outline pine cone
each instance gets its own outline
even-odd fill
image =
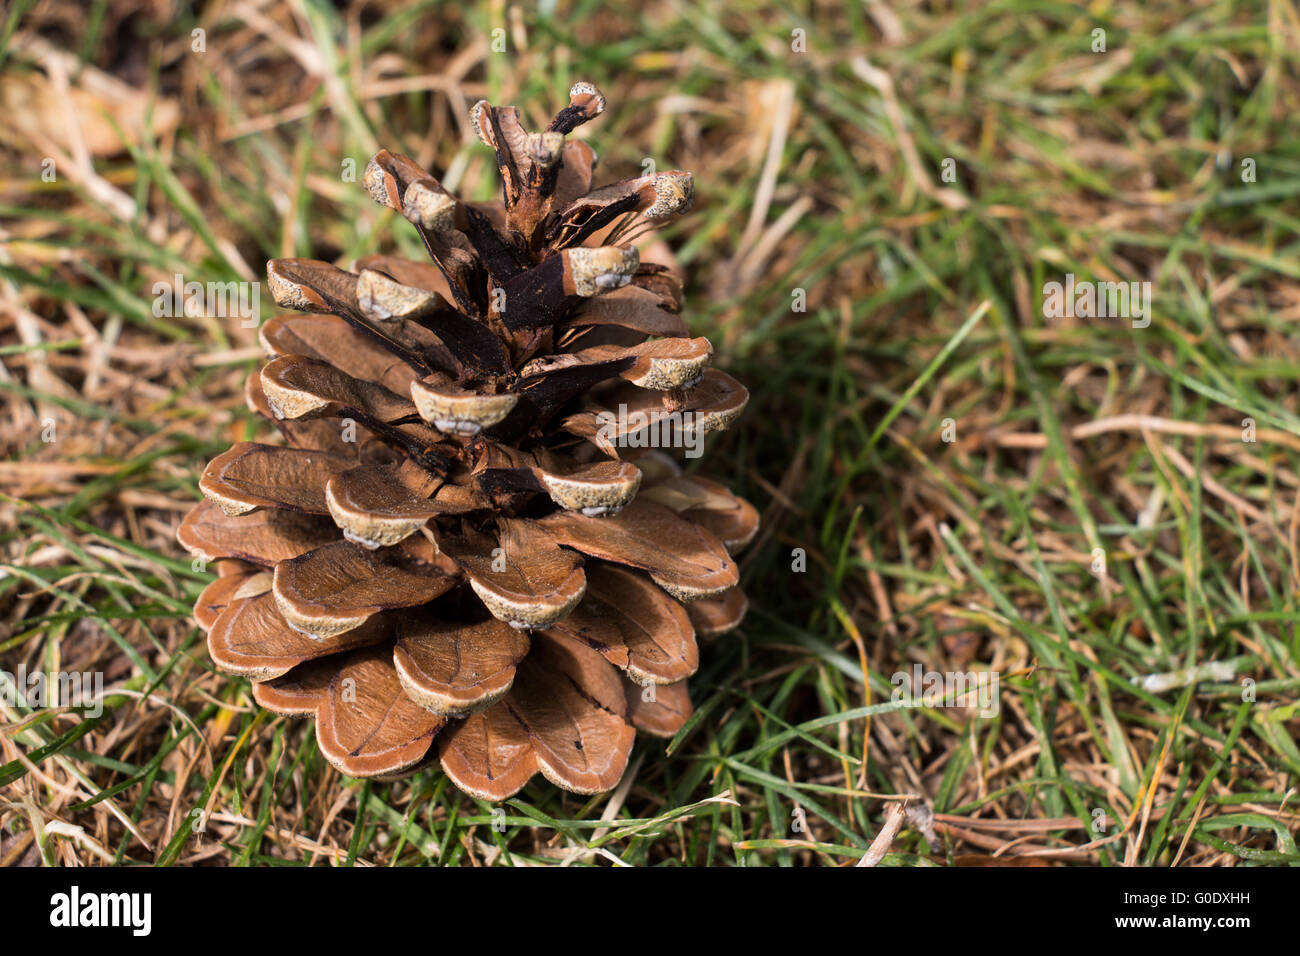
[[[632,240],[691,206],[692,176],[673,170],[591,190],[594,151],[564,135],[602,112],[605,100],[591,84],[579,83],[545,133],[527,133],[515,108],[476,104],[471,119],[501,169],[504,202],[482,206],[458,201],[411,159],[381,150],[366,168],[365,183],[374,200],[400,212],[418,231],[433,263],[369,255],[351,273],[317,260],[279,259],[268,264],[268,282],[278,305],[301,312],[273,318],[259,332],[271,361],[248,381],[247,402],[282,431],[286,445],[241,442],[209,463],[199,482],[206,499],[183,520],[178,540],[219,569],[194,609],[218,668],[252,680],[256,702],[277,714],[314,714],[319,748],[332,765],[352,776],[391,776],[436,759],[461,790],[493,801],[516,793],[538,771],[558,786],[584,794],[608,790],[623,774],[636,730],[673,735],[692,712],[684,681],[698,668],[697,638],[736,627],[747,607],[732,556],[757,531],[756,509],[713,481],[689,476],[655,447],[688,446],[737,418],[749,395],[733,378],[707,367],[713,349],[678,318],[680,285],[667,268],[641,262]]]

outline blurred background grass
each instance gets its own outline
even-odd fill
[[[885,3],[385,3],[10,0],[0,23],[0,559],[0,667],[104,672],[110,690],[102,715],[0,704],[0,863],[849,865],[877,838],[880,865],[1100,864],[1239,865],[1297,864],[1300,471],[1298,210],[1300,18],[1292,2]],[[301,255],[341,262],[379,250],[419,255],[418,240],[353,181],[381,145],[409,154],[469,199],[497,191],[490,155],[467,132],[468,106],[484,95],[541,125],[577,78],[598,83],[611,107],[582,132],[600,155],[601,182],[639,173],[646,160],[696,173],[696,211],[666,233],[688,280],[686,318],[754,394],[742,423],[712,444],[701,464],[761,506],[765,526],[742,564],[752,611],[743,628],[706,646],[692,692],[698,715],[673,742],[639,741],[628,776],[614,794],[582,799],[535,781],[496,815],[430,771],[402,783],[366,784],[341,777],[319,756],[308,726],[257,712],[245,683],[215,674],[188,609],[205,580],[172,537],[204,461],[253,431],[241,388],[260,351],[238,319],[153,314],[154,282],[263,280],[266,258]],[[1152,283],[1153,321],[1044,317],[1042,288],[1065,278]],[[892,703],[893,675],[916,664],[937,672],[997,672],[1001,707],[985,718],[963,698],[937,709]]]

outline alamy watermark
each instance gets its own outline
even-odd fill
[[[978,716],[988,718],[998,715],[1000,706],[999,674],[995,671],[961,672],[924,671],[921,664],[914,664],[911,671],[899,671],[890,676],[894,688],[890,700],[895,703],[919,703],[925,707],[977,707]]]
[[[117,927],[130,929],[134,937],[148,936],[151,932],[152,895],[147,892],[81,892],[79,885],[72,885],[69,892],[53,894],[50,899],[51,910],[49,918],[50,926],[58,928],[108,928]]]
[[[0,670],[0,701],[9,707],[20,706],[36,709],[58,706],[82,708],[87,717],[100,717],[103,712],[103,673],[99,671],[91,672],[61,672],[48,674],[38,670],[29,674],[25,665],[20,665],[16,672]]]
[[[1043,316],[1049,318],[1128,318],[1136,330],[1150,326],[1152,298],[1150,282],[1077,281],[1073,273],[1066,273],[1065,282],[1049,281],[1043,285]]]
[[[239,318],[243,328],[256,328],[260,321],[260,285],[254,282],[185,282],[182,274],[176,273],[171,282],[159,281],[154,283],[151,290],[154,297],[151,313],[157,318],[182,316],[224,318]]]

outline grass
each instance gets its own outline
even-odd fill
[[[1297,404],[1300,156],[1290,121],[1300,107],[1300,16],[1291,2],[914,5],[651,2],[644,10],[582,2],[335,6],[310,0],[153,22],[118,3],[17,2],[0,28],[3,87],[60,102],[59,73],[80,90],[106,71],[134,96],[115,108],[130,149],[83,150],[51,107],[5,111],[0,199],[0,543],[0,666],[105,672],[103,714],[0,706],[0,862],[276,865],[853,865],[906,802],[881,865],[1038,864],[1200,866],[1297,865],[1300,698],[1300,408]],[[241,382],[256,365],[256,333],[233,320],[153,314],[154,281],[260,279],[269,256],[345,259],[380,250],[419,255],[417,239],[347,179],[379,144],[411,154],[471,199],[496,190],[486,150],[465,140],[459,117],[479,95],[517,104],[536,123],[579,77],[599,83],[611,106],[588,134],[609,180],[636,173],[646,159],[696,172],[697,210],[667,233],[688,279],[686,317],[753,394],[744,419],[708,448],[702,467],[760,505],[765,526],[742,563],[752,613],[741,630],[708,644],[692,686],[697,715],[671,742],[639,741],[632,772],[613,795],[574,798],[538,780],[499,808],[462,796],[435,772],[390,785],[343,779],[318,754],[309,727],[258,711],[245,683],[215,673],[188,610],[205,581],[172,538],[205,460],[253,431]],[[1151,283],[1152,322],[1045,316],[1042,287],[1070,273],[1080,279]],[[998,713],[893,701],[894,675],[917,664],[936,672],[996,672]],[[43,37],[69,51],[64,68],[35,69]]]

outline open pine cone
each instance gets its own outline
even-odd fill
[[[610,789],[623,774],[636,730],[673,735],[692,712],[684,681],[698,668],[697,638],[736,627],[747,607],[731,552],[749,542],[758,527],[755,508],[712,481],[687,475],[655,446],[688,447],[736,419],[749,396],[733,378],[707,367],[713,349],[678,318],[680,283],[664,266],[641,263],[633,240],[692,204],[691,175],[673,170],[591,190],[594,151],[564,135],[602,112],[605,100],[591,84],[579,83],[545,133],[527,133],[515,108],[476,104],[472,124],[495,154],[503,182],[503,204],[459,203],[410,159],[381,150],[364,173],[370,195],[414,224],[433,263],[369,255],[350,273],[318,260],[280,259],[267,265],[275,302],[300,313],[275,317],[259,333],[271,360],[248,383],[248,404],[280,428],[287,444],[240,443],[210,462],[199,483],[205,496],[178,528],[179,541],[219,569],[194,609],[217,667],[253,681],[256,702],[279,714],[314,714],[321,753],[347,775],[387,777],[436,758],[461,790],[494,801],[516,793],[538,771],[558,786],[586,794]]]

